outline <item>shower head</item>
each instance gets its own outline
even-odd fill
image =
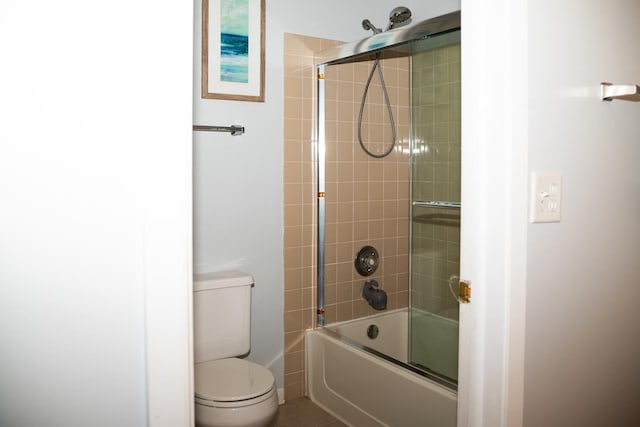
[[[362,25],[363,29],[368,30],[372,30],[374,33],[375,34],[381,33],[383,31],[382,30],[374,26],[368,19],[364,19],[362,22]]]
[[[393,9],[389,16],[389,24],[385,31],[390,29],[394,27],[394,25],[406,22],[406,21],[410,20],[411,16],[411,11],[407,7],[401,6]]]

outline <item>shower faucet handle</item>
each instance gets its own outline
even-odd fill
[[[367,245],[362,248],[358,251],[354,264],[356,271],[363,276],[369,276],[373,274],[376,270],[378,266],[379,262],[379,255],[377,250],[372,246]]]

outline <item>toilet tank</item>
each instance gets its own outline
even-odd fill
[[[194,335],[194,353],[195,363],[244,355],[250,351],[250,320],[251,288],[253,284],[253,277],[248,274],[236,271],[195,274],[193,287]]]

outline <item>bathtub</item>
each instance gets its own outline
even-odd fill
[[[450,387],[421,375],[387,360],[387,356],[400,361],[407,361],[407,309],[393,311],[356,320],[328,325],[324,328],[306,331],[305,342],[306,357],[307,393],[310,399],[342,421],[353,426],[452,427],[456,426],[457,393]],[[371,339],[366,335],[370,325],[376,325],[378,334],[376,339]]]

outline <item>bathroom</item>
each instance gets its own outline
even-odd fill
[[[3,380],[0,416],[3,425],[85,425],[90,416],[96,425],[188,426],[192,413],[188,318],[191,280],[191,124],[244,125],[245,135],[196,136],[194,175],[213,186],[194,195],[195,270],[243,268],[256,276],[252,359],[271,370],[284,394],[301,392],[298,378],[299,354],[285,361],[287,325],[305,327],[312,319],[283,317],[290,301],[304,310],[308,295],[285,294],[283,185],[284,33],[348,41],[365,36],[359,22],[366,17],[379,26],[398,3],[390,1],[326,2],[309,13],[310,3],[267,0],[266,95],[265,103],[204,101],[191,83],[199,81],[199,3],[114,0],[107,5],[75,1],[51,2],[3,2],[0,40],[11,40],[3,58],[22,67],[3,67],[3,116],[0,177],[4,205],[20,208],[1,210],[0,335],[9,344],[0,367]],[[540,425],[633,425],[640,378],[638,341],[630,339],[629,326],[639,323],[637,273],[639,200],[637,104],[598,99],[599,83],[638,84],[638,57],[624,54],[636,47],[639,6],[634,0],[570,1],[423,2],[414,0],[403,3],[422,19],[462,8],[463,156],[463,189],[469,245],[462,244],[463,275],[472,281],[472,301],[461,315],[475,320],[460,354],[470,355],[460,366],[459,426]],[[529,224],[529,173],[540,170],[562,171],[564,194],[561,223]],[[89,382],[94,390],[114,391],[97,400],[92,393],[79,393]],[[32,400],[35,390],[50,390],[55,399]]]
[[[196,186],[205,194],[195,193],[195,268],[203,270],[225,266],[246,268],[256,276],[255,300],[261,302],[253,314],[254,333],[251,359],[273,370],[287,398],[304,395],[304,355],[300,332],[314,323],[312,284],[314,273],[310,266],[301,266],[301,260],[313,258],[311,246],[289,248],[283,240],[290,230],[296,233],[295,240],[307,237],[315,231],[301,226],[307,221],[292,203],[284,207],[286,194],[309,194],[313,177],[298,174],[292,181],[287,181],[285,174],[292,173],[286,166],[288,152],[283,142],[300,133],[311,131],[312,121],[304,123],[302,129],[285,127],[282,120],[301,111],[298,105],[290,106],[282,96],[285,92],[284,65],[288,57],[284,47],[289,34],[345,41],[357,40],[368,35],[360,24],[365,17],[381,27],[386,20],[388,12],[400,4],[391,2],[368,2],[365,9],[352,1],[333,7],[328,5],[313,13],[317,19],[296,19],[305,14],[306,4],[267,2],[266,103],[225,102],[224,112],[219,109],[216,102],[199,99],[199,87],[194,90],[196,123],[206,123],[209,117],[216,117],[215,125],[241,124],[247,128],[242,137],[195,135],[195,157],[209,161],[206,168],[196,159],[196,175],[201,182],[233,182],[234,186]],[[504,143],[512,151],[483,152],[476,146],[467,148],[467,160],[512,155],[517,169],[546,168],[565,168],[564,163],[543,160],[542,149],[522,148]],[[458,1],[413,2],[401,3],[411,9],[415,20],[444,14],[462,7]],[[519,176],[511,169],[500,170],[490,161],[492,180],[499,180],[500,173],[513,175],[514,188],[529,188],[528,177]],[[513,215],[525,216],[529,200],[520,200],[524,191],[508,199],[494,199],[496,203],[512,203]],[[474,103],[479,96],[490,103],[492,111],[502,111],[501,106],[478,85],[470,84],[477,93]],[[507,210],[503,209],[482,220],[499,229]],[[486,355],[496,366],[483,366],[486,370],[500,372],[504,357],[498,354]],[[472,252],[479,272],[486,260],[477,255],[481,248],[467,248],[467,260]],[[523,311],[514,308],[514,331],[524,327],[524,318],[517,315]],[[480,112],[488,108],[469,106],[467,117],[479,120]],[[515,258],[514,277],[523,276],[523,258]],[[511,250],[491,247],[490,252],[499,257],[508,257]],[[527,247],[520,231],[513,234],[513,245]],[[489,299],[487,309],[498,313],[506,308]],[[512,290],[513,305],[524,304],[518,288]],[[507,337],[494,333],[496,347],[506,345]],[[471,203],[482,206],[483,200],[473,200],[478,191],[467,193]],[[514,52],[515,67],[529,64]],[[300,144],[300,156],[310,155],[311,147]],[[532,230],[544,234],[550,225],[535,225]],[[490,29],[496,40],[502,39],[500,27]],[[536,65],[530,64],[534,75],[545,76]],[[515,127],[512,133],[524,132],[527,126]],[[300,288],[287,288],[286,283],[300,283]],[[523,350],[513,347],[514,355],[522,354]],[[275,311],[284,313],[283,318],[271,315]],[[532,165],[528,167],[527,156],[533,155]],[[513,279],[500,278],[504,286]],[[481,221],[481,217],[470,216],[469,220]],[[230,246],[216,244],[221,241],[230,242]],[[467,78],[481,81],[481,75]],[[246,165],[244,169],[235,168],[236,164]],[[471,174],[462,179],[472,182]],[[512,99],[520,102],[515,92]],[[195,52],[199,52],[197,37]],[[488,327],[499,327],[489,322]]]
[[[250,359],[272,369],[287,398],[303,396],[303,372],[302,331],[312,324],[311,266],[303,266],[303,261],[312,258],[312,247],[292,247],[282,239],[294,239],[315,232],[310,227],[302,228],[305,219],[292,217],[297,206],[290,200],[282,200],[288,194],[309,195],[312,190],[311,175],[304,177],[289,168],[291,163],[284,158],[295,154],[286,151],[284,140],[291,140],[291,135],[303,131],[283,125],[288,115],[294,114],[297,107],[287,103],[281,94],[285,93],[283,73],[286,59],[292,56],[285,51],[286,35],[303,35],[333,40],[354,41],[370,35],[360,25],[365,17],[380,26],[385,25],[390,11],[399,4],[380,2],[378,16],[363,13],[361,6],[351,3],[341,5],[339,14],[327,7],[318,12],[332,23],[325,27],[318,22],[305,22],[295,18],[304,14],[305,3],[267,2],[266,103],[220,101],[201,99],[198,80],[194,89],[194,123],[218,125],[240,124],[246,127],[245,135],[234,137],[224,134],[194,134],[194,272],[225,268],[249,270],[256,278],[253,299],[260,302],[252,314],[252,351]],[[432,1],[428,6],[420,2],[406,3],[413,13],[414,22],[447,13],[459,9],[459,1]],[[199,185],[198,183],[233,182],[235,186]],[[300,287],[284,289],[284,283],[299,282]],[[196,34],[200,20],[199,10],[196,4]],[[200,41],[196,36],[195,52],[200,53]],[[312,150],[311,146],[300,143],[300,150]],[[297,183],[291,180],[292,173],[301,177]],[[314,83],[310,80],[305,88],[312,91]],[[237,163],[246,166],[246,170],[238,168]],[[216,117],[216,123],[211,123],[210,117]],[[274,317],[273,312],[285,313]],[[257,206],[261,215],[255,216]],[[229,208],[219,209],[221,204]],[[287,351],[293,347],[299,351]],[[195,75],[200,76],[196,66]],[[252,129],[261,129],[257,134]],[[269,16],[275,21],[272,25]]]
[[[255,310],[252,314],[252,348],[248,358],[276,372],[282,368],[285,382],[279,384],[280,399],[288,401],[305,396],[305,373],[304,330],[314,325],[314,288],[312,284],[315,274],[313,238],[316,232],[312,223],[314,196],[311,130],[314,122],[312,94],[314,90],[313,54],[324,47],[338,44],[331,39],[285,33],[283,37],[284,96],[282,124],[283,132],[279,174],[284,184],[283,200],[272,200],[273,190],[262,190],[259,186],[278,185],[277,181],[268,180],[270,161],[259,167],[266,178],[251,183],[245,180],[246,172],[237,168],[233,162],[216,165],[217,159],[230,158],[239,154],[248,161],[264,158],[246,150],[262,150],[263,138],[256,142],[261,147],[251,146],[249,121],[232,122],[245,127],[245,134],[240,136],[221,135],[196,132],[194,148],[194,264],[196,273],[226,269],[251,271],[255,278],[253,297]],[[409,59],[405,56],[396,60],[383,58],[385,78],[392,93],[394,115],[397,131],[397,151],[383,160],[373,161],[367,166],[378,178],[374,190],[393,205],[392,212],[371,231],[369,243],[377,245],[381,251],[383,276],[371,276],[381,281],[389,300],[388,309],[407,307],[408,298],[407,280],[408,270],[408,156],[399,152],[408,150],[409,116]],[[280,319],[265,308],[273,306],[265,301],[274,296],[266,275],[262,281],[258,263],[279,252],[285,254],[282,261],[271,261],[284,267],[284,316]],[[329,321],[352,319],[356,311],[367,313],[366,304],[361,298],[352,297],[352,285],[336,286],[335,280],[328,284],[334,295],[327,311]],[[266,206],[282,202],[284,213],[284,229],[264,229],[263,224],[269,221]],[[284,250],[270,250],[243,240],[251,235],[283,240]],[[459,35],[455,47],[441,52],[451,56],[451,75],[459,88]],[[459,89],[451,107],[452,117],[448,124],[459,146]],[[351,275],[353,268],[353,255],[349,248],[337,268],[335,260],[330,267],[341,269],[337,276]],[[260,355],[269,345],[279,352],[283,343],[273,339],[274,333],[284,337],[284,355]],[[235,185],[242,186],[243,182],[251,185],[252,200],[237,197]],[[257,250],[261,254],[257,260],[232,258],[235,244],[246,251],[238,256],[250,257],[252,251]],[[352,205],[353,201],[335,204],[334,193],[328,189],[329,211]],[[226,196],[236,200],[236,207],[219,209],[218,204],[228,190],[232,190]],[[360,223],[365,225],[368,208],[365,195],[361,199]],[[226,101],[201,99],[197,102],[204,109]],[[344,92],[366,80],[366,76],[359,81],[342,82]],[[371,207],[372,215],[388,208],[382,201]],[[365,31],[359,18],[357,37],[363,38],[373,33]],[[250,218],[256,205],[263,206],[261,218]],[[403,86],[403,102],[395,106],[398,86]],[[205,115],[196,109],[196,124],[206,124]],[[357,154],[352,141],[343,141],[346,150]],[[233,181],[235,190],[214,183]],[[445,300],[457,310],[457,300],[445,296]],[[387,18],[377,25],[388,27],[389,11],[385,11]],[[214,242],[229,241],[230,247],[224,248]],[[457,354],[452,354],[450,364],[456,365]],[[349,314],[336,312],[347,306]],[[345,122],[347,133],[355,129]],[[361,184],[367,185],[365,177],[359,176]],[[335,178],[329,177],[329,184],[336,184]],[[284,325],[269,325],[282,320]],[[235,234],[222,237],[228,230]],[[237,233],[238,228],[245,229],[241,235]],[[354,283],[354,296],[359,285]],[[371,86],[372,98],[376,86]],[[459,189],[453,197],[459,199]],[[341,295],[337,305],[335,295]],[[350,105],[355,105],[355,94]],[[195,93],[202,90],[196,85]]]

